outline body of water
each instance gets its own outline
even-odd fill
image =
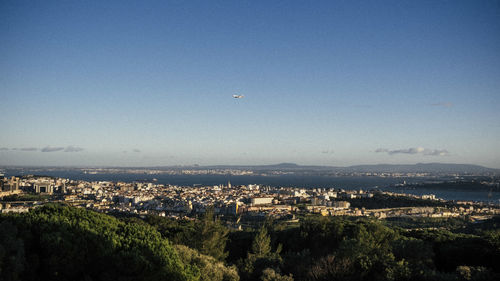
[[[328,188],[357,189],[364,189],[392,185],[411,180],[407,178],[391,178],[369,177],[340,177],[318,176],[300,176],[290,175],[268,176],[256,176],[246,175],[242,176],[222,175],[176,175],[156,174],[152,175],[146,174],[138,174],[118,173],[86,174],[80,171],[73,170],[63,171],[36,171],[24,170],[23,172],[6,170],[5,176],[15,176],[32,174],[66,178],[74,180],[97,181],[121,181],[125,182],[142,181],[152,181],[156,179],[157,183],[183,186],[204,185],[215,185],[226,184],[230,181],[232,185],[241,185],[256,184],[274,186],[315,188],[319,187]]]
[[[258,184],[281,187],[330,188],[352,190],[367,189],[377,189],[385,191],[418,195],[433,194],[437,197],[447,200],[468,200],[495,203],[500,203],[500,192],[497,191],[491,192],[486,189],[476,190],[450,189],[441,189],[420,187],[416,188],[404,187],[394,187],[394,185],[405,181],[409,183],[416,183],[424,181],[426,179],[406,178],[357,177],[302,176],[289,175],[271,176],[243,176],[221,175],[171,175],[159,174],[155,175],[143,174],[120,174],[116,173],[108,174],[86,174],[80,171],[75,170],[43,171],[44,172],[25,170],[20,174],[19,170],[13,171],[6,170],[5,176],[34,174],[65,178],[74,180],[97,181],[121,181],[125,182],[142,181],[151,181],[156,180],[157,183],[183,186],[204,185],[215,185],[226,184],[230,181],[233,186],[238,185]]]
[[[416,188],[398,187],[382,187],[381,190],[394,192],[399,193],[418,195],[434,194],[438,198],[447,200],[468,201],[477,201],[498,204],[500,204],[500,192],[496,191],[490,191],[486,189],[482,190],[472,190],[450,189],[441,189],[421,187]]]

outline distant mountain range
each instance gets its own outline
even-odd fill
[[[499,173],[500,171],[499,169],[493,169],[478,165],[466,164],[456,164],[434,163],[418,163],[411,165],[394,165],[388,164],[366,165],[359,165],[347,167],[345,169],[362,172],[390,172],[413,173],[421,172],[424,173],[481,173]]]
[[[215,166],[201,166],[197,168],[211,168],[218,169],[225,168],[257,170],[275,170],[298,171],[320,171],[343,172],[358,172],[367,173],[365,172],[381,173],[385,172],[392,173],[458,173],[462,174],[467,173],[500,173],[500,169],[488,168],[480,165],[464,164],[431,163],[403,164],[385,164],[363,165],[357,165],[344,167],[326,166],[320,166],[300,165],[293,163],[281,163],[279,164],[270,165],[240,166],[227,165]]]
[[[343,173],[439,173],[476,174],[493,174],[500,175],[500,169],[488,168],[480,165],[464,164],[430,163],[404,164],[385,164],[363,165],[358,165],[343,167],[312,165],[300,165],[293,163],[282,163],[270,165],[218,165],[202,166],[198,165],[186,166],[166,166],[144,167],[79,167],[75,166],[71,167],[64,167],[60,166],[56,167],[12,166],[5,166],[0,168],[7,169],[49,170],[69,170],[92,169],[114,169],[125,170],[130,169],[145,170],[149,169],[168,170],[176,170],[193,169],[197,170],[208,169],[223,169],[248,170],[260,172],[271,171],[280,171],[295,172],[298,174],[320,174]]]

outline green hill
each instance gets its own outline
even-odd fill
[[[0,216],[0,280],[199,280],[201,270],[194,265],[184,264],[171,243],[165,239],[152,227],[146,224],[125,223],[113,217],[87,210],[60,205],[50,204],[23,214]]]

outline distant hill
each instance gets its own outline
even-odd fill
[[[213,166],[200,166],[197,168],[231,168],[235,169],[264,170],[306,171],[319,171],[342,172],[358,172],[367,173],[365,172],[381,173],[385,172],[390,173],[453,173],[465,174],[470,173],[476,174],[481,173],[495,173],[500,174],[500,170],[485,167],[480,165],[464,164],[432,163],[402,164],[404,165],[393,164],[356,165],[346,167],[299,165],[294,163],[281,163],[272,165],[238,166],[227,165]]]
[[[94,167],[92,168],[113,169],[137,169],[141,170],[152,169],[166,170],[199,169],[224,169],[247,170],[263,172],[268,171],[285,171],[300,174],[309,174],[324,175],[334,173],[405,173],[442,173],[473,174],[493,174],[500,175],[500,169],[488,168],[480,165],[464,164],[432,163],[402,164],[385,164],[363,165],[358,165],[343,167],[312,165],[300,165],[293,163],[278,163],[280,164],[262,165],[216,165],[202,166],[198,165],[186,166],[166,166],[144,167]],[[38,174],[48,170],[54,171],[61,170],[78,170],[85,169],[85,167],[26,167],[18,166],[16,167],[0,167],[5,169],[5,171],[12,170],[27,170],[33,173]]]
[[[225,165],[203,166],[197,166],[193,168],[206,169],[243,169],[259,171],[272,170],[300,171],[307,170],[328,170],[337,169],[338,167],[327,166],[309,165],[299,165],[295,163],[278,163],[280,164],[260,165]]]
[[[193,167],[199,169],[244,169],[256,171],[276,170],[297,172],[302,171],[319,171],[354,173],[356,172],[363,173],[441,173],[478,174],[493,173],[500,174],[500,169],[493,169],[478,165],[466,164],[431,163],[423,163],[399,165],[395,164],[356,165],[345,167],[323,166],[305,165],[300,165],[293,163],[278,163],[280,164],[264,165],[228,165],[206,166],[199,166]]]
[[[435,163],[418,163],[411,165],[396,165],[388,164],[366,165],[360,165],[352,166],[344,168],[348,171],[367,172],[390,172],[413,173],[419,172],[426,173],[495,173],[500,173],[500,170],[484,167],[484,166],[468,164],[457,164]]]

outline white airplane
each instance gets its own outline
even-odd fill
[[[238,95],[234,94],[233,97],[234,98],[239,99],[244,98],[244,95]]]

